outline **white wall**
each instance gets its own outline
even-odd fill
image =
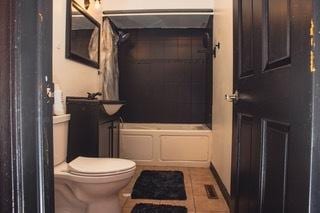
[[[87,96],[86,92],[94,92],[98,91],[99,87],[99,78],[97,70],[88,66],[75,62],[65,58],[65,42],[66,38],[65,34],[66,28],[66,0],[54,0],[53,3],[53,81],[60,84],[62,90],[65,96]],[[95,17],[100,23],[102,19],[101,11],[100,14],[93,10],[94,3],[92,3],[89,9],[89,13]],[[78,3],[82,4],[83,0]]]
[[[186,9],[190,8],[193,9],[202,8],[200,9],[207,8],[212,8],[213,6],[213,0],[104,0],[103,3],[103,10],[123,10],[144,9]],[[221,0],[219,1],[223,1],[225,0]]]
[[[214,39],[216,42],[220,42],[221,46],[217,53],[217,57],[214,61],[214,78],[213,118],[213,141],[212,162],[217,170],[224,184],[230,192],[231,180],[231,164],[232,142],[232,103],[229,103],[224,100],[224,94],[232,94],[233,90],[233,15],[233,0],[215,0],[214,4],[215,8],[214,25]]]

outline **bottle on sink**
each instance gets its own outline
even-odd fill
[[[59,85],[57,84],[55,84],[54,97],[53,114],[56,115],[56,116],[65,114],[64,103],[64,99],[62,91]]]

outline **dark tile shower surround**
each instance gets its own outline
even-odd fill
[[[128,42],[120,45],[119,52],[120,82],[120,100],[127,100],[127,105],[123,109],[123,116],[126,122],[149,123],[149,122],[160,123],[205,123],[211,115],[211,105],[212,88],[208,80],[212,75],[212,58],[207,54],[197,52],[200,50],[204,50],[203,41],[204,30],[154,30],[142,30],[130,30],[131,37]]]

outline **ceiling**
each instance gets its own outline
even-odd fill
[[[148,15],[142,14],[143,15],[108,15],[107,17],[115,24],[117,28],[122,29],[135,29],[162,28],[167,29],[171,28],[178,29],[185,29],[189,28],[202,29],[207,27],[210,20],[211,14],[178,14],[180,15],[173,14],[169,14],[165,15],[161,14],[152,14]]]

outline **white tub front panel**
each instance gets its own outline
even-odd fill
[[[165,136],[160,136],[160,157],[162,161],[209,161],[209,136],[199,136],[183,135],[179,136],[171,135]]]
[[[141,161],[151,161],[153,158],[153,136],[149,135],[138,135],[122,134],[120,140],[120,157],[122,158]]]
[[[123,124],[120,130],[120,157],[134,160],[138,165],[159,166],[175,166],[198,167],[209,167],[211,156],[212,131],[208,129],[205,125],[199,124],[192,125],[188,124],[133,124]]]

